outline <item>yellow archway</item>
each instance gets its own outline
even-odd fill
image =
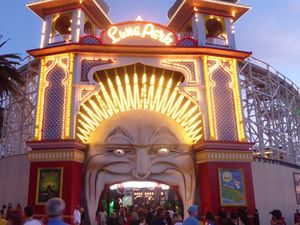
[[[99,84],[100,88],[98,92],[80,106],[79,112],[77,118],[77,124],[76,137],[83,142],[87,143],[90,134],[99,126],[101,122],[121,112],[132,110],[140,109],[153,111],[161,113],[176,121],[185,131],[190,138],[195,143],[203,139],[203,118],[198,104],[193,101],[187,96],[180,93],[179,86],[184,77],[181,73],[148,66],[139,63],[122,67],[100,71],[94,74],[94,78]]]

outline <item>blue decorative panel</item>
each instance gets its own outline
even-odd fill
[[[47,82],[49,82],[49,86],[45,89],[45,99],[44,112],[43,139],[45,140],[57,140],[62,138],[64,126],[64,108],[65,92],[65,88],[63,82],[66,77],[65,71],[59,66],[55,66],[48,74],[47,78]]]
[[[237,134],[235,109],[234,100],[234,95],[233,91],[230,87],[231,79],[230,74],[221,67],[219,67],[211,73],[211,78],[214,83],[213,92],[213,101],[216,127],[216,131],[218,140],[223,141],[237,141]]]

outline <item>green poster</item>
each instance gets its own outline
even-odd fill
[[[37,190],[37,194],[36,203],[39,204],[44,204],[50,199],[54,197],[61,197],[62,191],[62,187],[63,169],[61,168],[40,168],[38,171]]]

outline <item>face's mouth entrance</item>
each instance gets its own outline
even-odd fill
[[[145,209],[149,210],[154,209],[158,206],[162,206],[166,209],[171,210],[180,214],[183,215],[183,204],[179,192],[178,187],[169,186],[169,185],[161,183],[149,181],[129,181],[127,182],[118,183],[111,185],[106,185],[100,197],[99,202],[98,208],[104,209],[109,217],[114,213],[118,213],[124,209],[130,209],[134,208],[141,209]]]

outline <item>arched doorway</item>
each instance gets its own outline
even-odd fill
[[[156,182],[150,181],[126,181],[128,182],[117,183],[113,185],[107,186],[103,191],[100,198],[98,208],[103,209],[107,212],[108,218],[115,212],[125,211],[128,216],[131,211],[143,211],[148,213],[154,210],[158,206],[162,206],[166,209],[178,213],[182,216],[183,214],[183,206],[181,198],[178,191],[178,187],[172,187],[168,185]]]

